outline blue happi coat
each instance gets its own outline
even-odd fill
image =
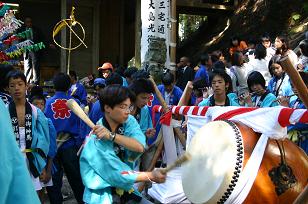
[[[32,142],[31,146],[32,150],[37,148],[42,150],[46,156],[48,155],[49,151],[50,142],[50,138],[48,120],[44,114],[41,110],[35,107],[34,109],[33,107],[32,128]],[[42,157],[39,153],[35,151],[31,153],[34,155],[34,160],[33,162],[37,169],[40,174],[45,167],[46,165],[46,159]],[[34,107],[33,105],[30,106]]]
[[[0,203],[8,203],[39,204],[40,202],[31,180],[29,172],[26,166],[25,160],[17,145],[12,127],[10,120],[10,116],[8,111],[5,106],[2,100],[0,98],[0,153],[1,157],[0,168],[0,185],[1,183],[0,192]]]
[[[71,134],[71,138],[63,144],[60,146],[59,150],[74,146],[74,145],[78,146],[82,143],[84,138],[82,136],[81,138],[80,129],[80,119],[65,105],[67,100],[74,98],[68,95],[64,92],[59,92],[57,91],[54,96],[50,98],[46,101],[45,112],[46,117],[50,118],[57,132],[57,135],[62,132]],[[77,103],[81,103],[77,100],[76,99]]]
[[[177,105],[183,93],[183,92],[179,87],[175,86],[174,87],[170,95],[169,104],[166,105]],[[148,143],[148,144],[152,144],[156,139],[160,130],[161,126],[159,122],[160,114],[158,113],[157,112],[154,116],[156,117],[151,119],[156,121],[156,127],[153,127],[157,130],[156,131],[155,137],[151,138],[149,138]],[[155,105],[161,105],[157,97],[155,93],[153,101],[151,101],[148,108],[149,108],[151,115],[152,113],[152,107]],[[162,84],[158,86],[158,90],[159,90],[161,94],[165,101],[165,88]]]
[[[229,100],[229,106],[240,106],[238,102],[237,95],[234,93],[230,93],[228,94],[227,95],[227,96]],[[214,105],[210,103],[210,97],[209,97],[205,99],[198,104],[198,106],[212,106]]]
[[[84,198],[84,202],[89,203],[112,203],[111,187],[119,188],[129,192],[132,189],[138,175],[138,173],[131,171],[134,167],[134,163],[142,154],[125,149],[124,163],[117,155],[114,150],[114,142],[107,140],[97,140],[95,135],[92,135],[86,139],[85,145],[80,157],[80,171],[83,182],[85,186]],[[133,116],[129,115],[128,119],[123,125],[124,135],[135,139],[144,146],[146,141],[145,137],[140,128],[136,120]],[[102,125],[103,123],[103,118],[99,120],[97,124]],[[135,194],[140,194],[135,190]]]
[[[141,108],[140,113],[140,118],[136,118],[140,126],[140,128],[144,134],[148,130],[146,129],[153,128],[152,120],[151,117],[149,109],[147,106],[143,106],[145,107]]]
[[[76,82],[76,84],[72,85],[69,90],[68,93],[69,96],[72,96],[78,99],[84,107],[85,106],[87,105],[87,93],[85,87],[80,82]],[[75,87],[77,88],[73,95],[72,94],[72,92],[74,88]]]
[[[301,147],[308,155],[308,124],[302,123],[298,123],[288,126],[288,135],[291,140],[297,143],[299,147]],[[296,99],[290,102],[289,106],[292,108],[303,109],[307,109],[303,103],[300,99],[296,97]]]

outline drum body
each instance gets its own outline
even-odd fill
[[[281,155],[276,141],[269,138],[267,146],[265,150],[264,156],[261,164],[255,181],[250,192],[247,197],[244,203],[259,203],[288,204],[292,203],[305,187],[308,181],[308,158],[304,151],[288,139],[278,142],[283,145],[285,153],[285,157],[287,165],[291,167],[292,172],[296,179],[296,183],[290,188],[280,195],[277,194],[275,190],[277,186],[273,183],[269,174],[269,173],[273,168],[278,166],[281,162]],[[247,162],[261,134],[256,133],[250,128],[242,124],[236,123],[242,134],[244,142],[244,152],[245,156],[244,163],[244,167]]]
[[[192,161],[183,166],[182,177],[182,182],[184,191],[188,198],[195,203],[223,203],[231,193],[238,179],[238,178],[250,157],[261,135],[256,133],[250,128],[242,124],[223,121],[216,121],[207,124],[198,131],[188,147],[187,151],[192,154]],[[293,177],[296,181],[281,193],[276,193],[280,186],[274,183],[271,178],[273,169],[279,166],[281,162],[281,152],[276,141],[269,138],[257,176],[251,189],[244,203],[254,204],[265,203],[272,204],[277,203],[288,204],[292,203],[305,187],[308,180],[308,157],[302,150],[289,140],[279,141],[280,149],[284,150],[286,164],[291,168]],[[207,152],[206,148],[212,149]],[[287,178],[284,182],[288,183]]]

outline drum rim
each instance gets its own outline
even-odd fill
[[[233,122],[228,120],[219,120],[226,123],[231,126],[234,132],[235,136],[237,149],[236,148],[237,154],[236,160],[237,160],[233,174],[232,179],[230,183],[227,188],[227,189],[222,197],[217,203],[225,203],[225,202],[229,197],[233,191],[238,181],[243,168],[244,158],[244,151],[243,138],[240,130],[237,125]]]
[[[244,142],[240,129],[234,122],[226,120],[218,120],[210,122],[211,123],[219,122],[225,124],[225,127],[227,127],[231,130],[233,130],[232,136],[230,136],[230,145],[232,145],[234,149],[233,153],[234,153],[233,161],[231,164],[230,168],[226,172],[223,177],[226,177],[222,180],[224,180],[220,186],[215,193],[211,196],[204,200],[205,197],[198,201],[191,198],[192,202],[213,203],[225,203],[230,196],[234,189],[238,181],[240,174],[241,173],[243,169],[244,159]],[[183,185],[184,194],[185,190]],[[188,148],[187,151],[189,151]]]

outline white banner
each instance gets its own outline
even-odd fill
[[[170,11],[170,0],[141,0],[141,18],[142,26],[141,49],[141,64],[144,62],[146,53],[147,53],[149,42],[155,37],[163,38],[166,39],[166,45],[167,49],[166,58],[166,62],[165,67],[169,67],[170,62],[169,51],[169,45],[170,39],[169,41],[170,32],[169,25],[170,17],[169,19]]]

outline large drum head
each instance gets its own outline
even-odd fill
[[[239,171],[234,174],[242,165],[242,161],[239,162],[239,149],[243,150],[241,137],[239,137],[239,131],[237,131],[236,126],[223,121],[214,121],[216,122],[211,122],[199,129],[189,145],[187,151],[191,154],[192,158],[191,161],[183,165],[182,174],[182,183],[184,192],[188,199],[194,203],[216,203],[220,201],[224,201],[230,194],[233,189],[232,183],[234,179],[238,175]],[[243,153],[241,156],[243,159]]]

